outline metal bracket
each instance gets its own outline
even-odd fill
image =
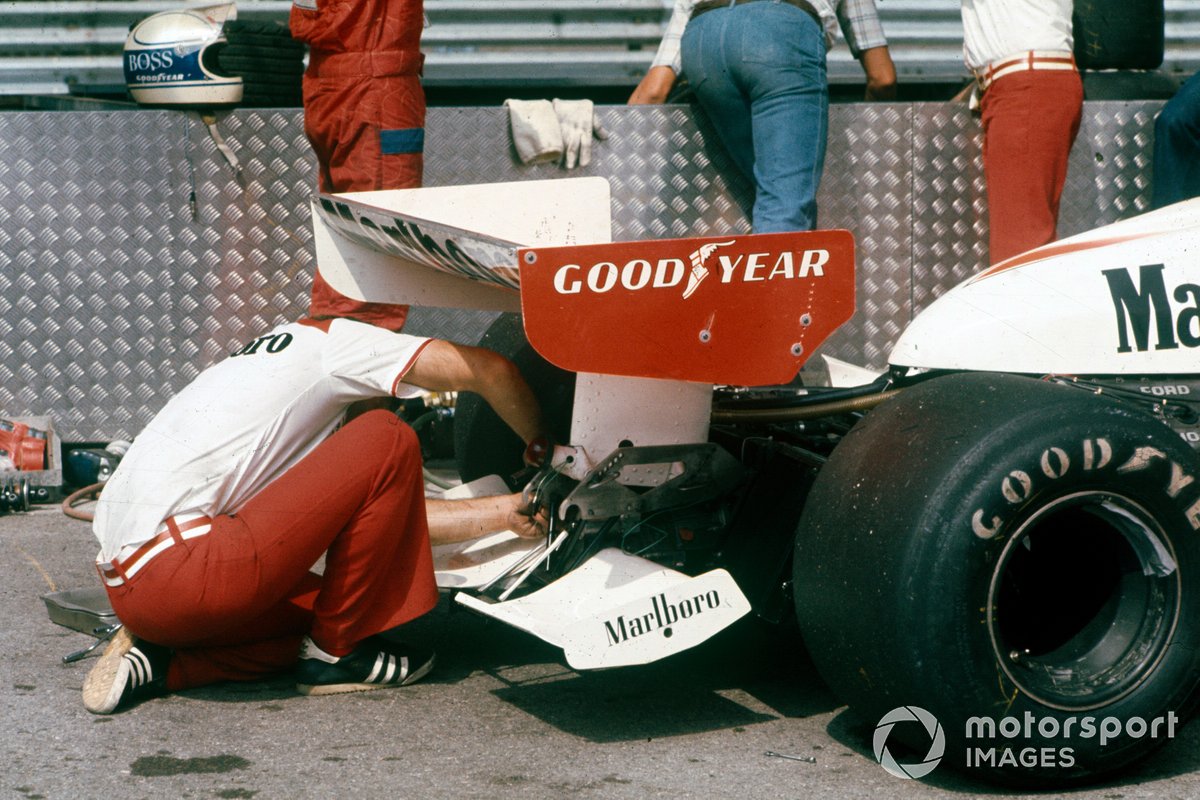
[[[98,636],[97,640],[86,648],[72,652],[62,657],[62,662],[64,665],[73,663],[83,659],[111,639],[114,634],[122,627],[122,623],[116,623],[105,626],[101,626],[96,628],[92,631],[93,635]]]
[[[616,516],[641,515],[673,507],[687,506],[719,497],[733,489],[743,477],[743,468],[732,455],[715,443],[620,448],[599,463],[564,500],[559,508],[560,518],[576,513],[582,521],[601,520]],[[650,486],[646,492],[636,492],[631,486]]]

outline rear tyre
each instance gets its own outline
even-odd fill
[[[227,23],[225,28],[226,42],[209,50],[206,57],[215,61],[209,66],[219,73],[243,78],[244,89],[242,105],[261,107],[291,107],[302,105],[302,77],[304,66],[305,44],[293,39],[287,27],[278,23],[234,20]]]
[[[801,630],[820,673],[851,708],[872,725],[902,706],[924,708],[943,726],[946,748],[941,763],[1005,780],[1045,784],[1079,782],[1121,769],[1170,739],[1182,724],[1200,675],[1200,599],[1195,576],[1200,566],[1200,475],[1195,454],[1169,428],[1135,409],[1064,386],[1014,376],[973,374],[933,379],[881,405],[846,437],[818,476],[800,522],[794,561],[795,597]],[[882,732],[912,745],[917,763],[931,746],[930,727],[912,725]]]
[[[455,456],[462,479],[467,482],[493,473],[507,480],[523,469],[524,443],[500,418],[482,397],[471,393],[459,394],[455,414]],[[543,416],[555,441],[564,443],[568,440],[572,406],[574,397],[575,375],[552,365],[540,356],[525,338],[521,318],[515,314],[503,314],[495,320],[479,342],[479,346],[491,349],[512,360],[531,387],[541,407]]]
[[[1093,70],[1121,69],[1126,70],[1142,70],[1157,69],[1163,62],[1165,42],[1164,33],[1164,0],[1075,0],[1073,10],[1073,35],[1075,60],[1080,69]]]

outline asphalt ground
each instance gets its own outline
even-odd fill
[[[112,717],[92,716],[81,706],[80,689],[92,659],[65,666],[61,657],[92,642],[91,637],[50,622],[42,594],[98,585],[91,563],[96,550],[89,526],[48,505],[28,513],[0,515],[0,619],[0,707],[3,711],[2,797],[27,798],[560,798],[833,798],[1090,797],[1107,799],[1200,797],[1200,725],[1190,721],[1163,750],[1117,779],[1065,794],[1016,794],[939,767],[922,781],[896,779],[882,769],[872,753],[872,728],[845,710],[817,676],[793,630],[746,620],[689,652],[643,667],[580,674],[566,667],[558,650],[525,634],[443,603],[406,632],[438,648],[439,665],[428,679],[410,687],[331,697],[303,698],[287,678],[252,684],[224,684],[154,700]]]

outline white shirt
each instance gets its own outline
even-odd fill
[[[998,60],[1032,50],[1071,52],[1073,47],[1072,28],[1072,0],[962,0],[961,11],[964,30],[964,61],[969,69],[976,70]]]
[[[360,399],[392,395],[399,397],[413,396],[419,390],[400,382],[428,339],[400,334],[357,321],[338,319],[325,323],[290,323],[258,338],[225,360],[205,370],[167,404],[136,439],[101,492],[92,528],[100,543],[99,563],[108,562],[125,547],[135,546],[153,537],[164,519],[179,513],[198,512],[209,516],[232,513],[317,446],[336,428],[349,404]]]

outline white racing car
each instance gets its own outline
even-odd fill
[[[607,183],[586,179],[322,197],[314,205],[319,269],[340,291],[371,299],[524,311],[501,317],[483,340],[521,365],[558,429],[554,460],[528,486],[553,519],[548,539],[532,545],[505,533],[437,553],[439,581],[461,604],[559,645],[577,670],[645,663],[694,646],[749,612],[780,621],[793,613],[820,673],[853,710],[898,742],[907,733],[917,764],[876,736],[875,750],[885,765],[917,778],[938,763],[985,770],[1002,779],[1063,783],[1095,778],[1129,765],[1172,737],[1191,709],[1200,670],[1200,460],[1200,201],[1181,204],[1062,241],[995,266],[948,292],[918,316],[895,344],[887,371],[848,387],[840,376],[866,374],[831,361],[832,386],[798,386],[792,379],[815,348],[854,312],[854,245],[846,231],[607,243]],[[463,396],[455,420],[456,453],[467,489],[520,470],[520,443],[481,401]]]

